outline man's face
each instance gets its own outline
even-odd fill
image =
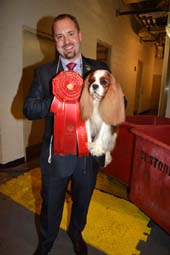
[[[67,59],[72,60],[73,60],[80,56],[80,46],[82,37],[81,32],[78,31],[74,23],[71,19],[67,18],[65,18],[54,23],[53,28],[54,37],[56,48],[60,55]]]

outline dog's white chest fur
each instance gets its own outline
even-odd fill
[[[109,164],[111,162],[112,158],[110,153],[113,149],[115,146],[117,136],[117,132],[112,134],[111,126],[106,124],[101,117],[98,111],[98,103],[94,99],[93,104],[93,111],[91,116],[86,122],[86,127],[88,138],[88,148],[91,154],[96,156],[100,156],[104,154],[105,154],[105,166]]]
[[[93,137],[96,136],[97,132],[98,133],[103,122],[103,121],[100,115],[99,116],[98,107],[99,102],[95,100],[93,102],[93,110],[91,118],[89,120],[91,128],[91,134]]]

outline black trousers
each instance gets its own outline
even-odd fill
[[[68,231],[70,237],[73,241],[79,239],[81,235],[81,233],[85,226],[90,200],[95,186],[97,173],[98,169],[98,165],[96,161],[93,157],[90,156],[86,157],[77,157],[77,161],[72,175],[63,178],[59,177],[55,174],[55,169],[49,173],[45,173],[43,170],[42,179],[42,207],[40,217],[40,238],[39,247],[41,255],[46,255],[50,251],[57,236],[59,229],[61,221],[65,198],[66,193],[69,180],[71,181],[71,187],[72,207],[69,226]]]

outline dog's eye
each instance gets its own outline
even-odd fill
[[[90,79],[89,80],[90,85],[91,84],[95,82],[95,80],[96,79],[92,78]]]
[[[101,81],[101,85],[103,86],[107,86],[108,84],[107,80],[103,79]]]

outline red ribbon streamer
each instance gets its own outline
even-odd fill
[[[82,88],[83,83],[83,79],[80,75],[73,71],[63,71],[58,74],[52,81],[52,88],[54,96],[53,103],[52,101],[50,112],[54,112],[54,153],[64,155],[68,154],[72,154],[76,155],[78,153],[80,156],[89,154],[87,146],[87,135],[85,126],[85,122],[80,119],[80,110],[78,102]]]

